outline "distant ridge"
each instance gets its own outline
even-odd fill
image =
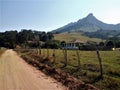
[[[103,22],[99,20],[91,13],[89,14],[87,15],[89,16],[84,17],[86,18],[81,19],[76,22],[72,23],[70,23],[64,26],[52,31],[53,33],[57,32],[61,32],[59,33],[64,32],[68,32],[73,31],[77,32],[81,31],[86,32],[94,32],[102,29],[103,30],[120,30],[120,24],[108,24]]]

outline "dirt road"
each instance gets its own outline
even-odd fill
[[[3,53],[1,57],[0,58],[0,90],[66,90],[66,88],[59,83],[53,79],[51,77],[47,76],[33,67],[29,65],[17,55],[17,53],[12,50],[6,50],[4,54]]]

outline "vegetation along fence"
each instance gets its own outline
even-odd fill
[[[28,50],[35,53],[35,54],[40,56],[44,58],[48,58],[52,63],[51,67],[58,68],[59,68],[70,74],[75,77],[87,83],[90,83],[100,88],[104,89],[108,88],[108,90],[114,90],[112,89],[120,90],[117,88],[120,88],[120,55],[120,51],[97,51],[99,50],[93,51],[88,51],[72,50],[54,49],[50,49],[46,48],[48,49],[30,49]]]

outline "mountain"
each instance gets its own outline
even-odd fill
[[[70,23],[64,26],[52,31],[53,33],[57,33],[60,32],[58,33],[67,32],[95,32],[99,30],[113,30],[120,31],[120,24],[108,24],[103,22],[99,20],[91,13],[86,17],[84,18],[79,20],[76,22]]]

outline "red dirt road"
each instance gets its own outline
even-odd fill
[[[29,65],[17,55],[17,53],[12,50],[7,50],[4,52],[5,53],[1,55],[0,60],[0,90],[67,90],[66,87],[63,86],[55,80],[48,76],[47,76],[40,71]]]

